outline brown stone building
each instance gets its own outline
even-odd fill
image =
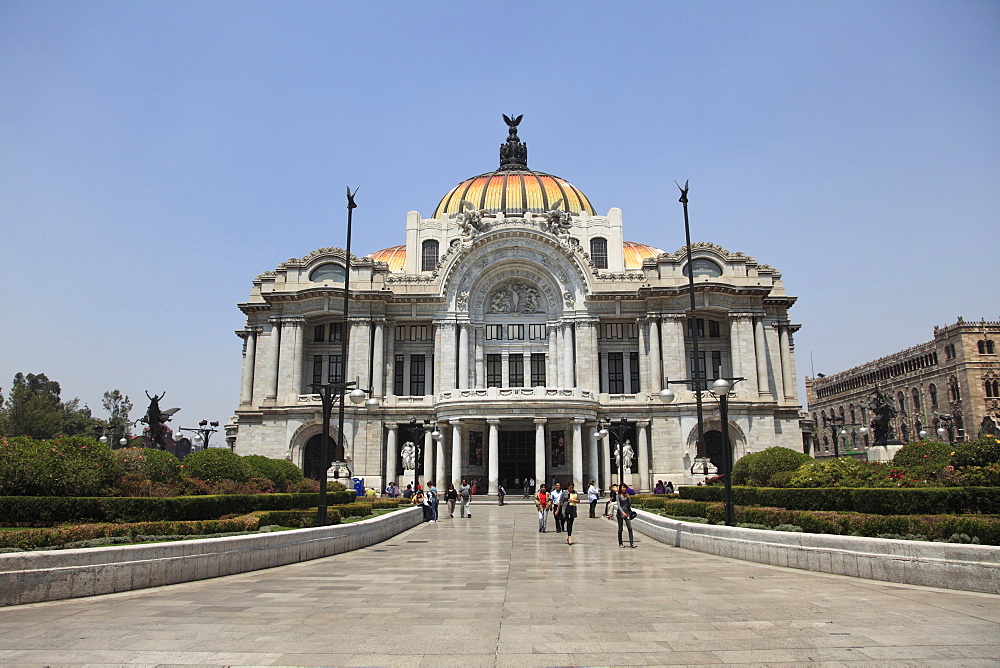
[[[905,442],[920,440],[922,431],[930,438],[937,438],[936,430],[945,429],[945,439],[960,441],[974,439],[984,434],[997,434],[1000,418],[1000,321],[967,322],[960,317],[956,323],[943,327],[935,326],[932,340],[836,374],[805,379],[809,415],[817,424],[817,441],[814,454],[818,457],[832,456],[836,450],[841,454],[860,453],[872,445],[872,433],[861,428],[868,426],[872,417],[869,403],[876,384],[889,397],[898,413],[893,424],[896,439]]]

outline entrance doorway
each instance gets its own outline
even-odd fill
[[[706,454],[709,458],[713,466],[715,466],[720,474],[725,473],[724,444],[723,435],[721,431],[717,430],[711,430],[704,433],[706,448]],[[730,440],[730,448],[733,446]]]
[[[515,488],[519,490],[523,487],[523,482],[515,487],[514,482],[515,478],[521,481],[531,478],[535,471],[535,460],[534,456],[535,442],[535,434],[530,431],[500,431],[499,436],[499,480],[511,494]]]
[[[329,461],[323,467],[321,459],[322,434],[317,434],[309,439],[304,447],[303,458],[303,472],[305,477],[318,481],[323,474],[328,470],[333,461],[337,461],[338,446],[335,440],[331,436],[329,446]]]

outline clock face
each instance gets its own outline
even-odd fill
[[[693,269],[693,276],[698,277],[702,276],[717,277],[722,276],[722,270],[720,266],[714,262],[710,260],[702,258],[692,260],[690,265]],[[689,269],[686,265],[683,272],[685,276],[689,276]]]

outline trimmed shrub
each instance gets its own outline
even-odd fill
[[[946,443],[927,441],[905,444],[894,456],[892,461],[893,465],[913,470],[930,471],[937,471],[951,464],[951,457],[955,447]]]
[[[122,448],[111,451],[111,458],[115,462],[120,479],[118,487],[123,487],[121,483],[132,484],[141,482],[164,483],[175,482],[179,480],[180,470],[180,460],[170,453],[162,450],[151,448]]]
[[[773,474],[783,471],[794,471],[804,464],[814,461],[809,455],[782,447],[771,447],[762,451],[748,454],[741,458],[733,465],[732,476],[733,484],[765,485]]]
[[[771,475],[766,483],[767,487],[778,488],[783,488],[788,487],[791,480],[795,473],[795,471],[789,470],[787,471],[779,471]]]
[[[73,436],[44,440],[35,440],[29,437],[0,437],[0,495],[37,496],[98,496],[114,484],[117,471],[108,446],[88,437]]]
[[[229,480],[239,483],[249,482],[252,477],[252,471],[250,465],[240,456],[228,449],[218,448],[212,448],[192,453],[186,457],[182,466],[186,476],[197,479],[207,481]]]
[[[259,455],[247,455],[242,458],[249,466],[253,477],[269,479],[278,490],[285,490],[291,485],[303,479],[303,473],[296,465],[289,461],[269,458]]]
[[[297,510],[271,511],[258,514],[260,525],[276,525],[284,527],[306,528],[316,526],[317,508],[309,510]],[[341,523],[341,514],[337,509],[328,507],[327,512],[327,525],[336,525]]]
[[[951,464],[957,468],[964,467],[988,467],[992,465],[1000,464],[1000,439],[993,437],[985,437],[978,440],[954,445],[954,454],[951,459]]]

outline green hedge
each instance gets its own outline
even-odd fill
[[[245,531],[253,531],[264,525],[258,515],[245,515],[238,517],[221,520],[146,522],[130,523],[99,523],[50,528],[16,530],[0,532],[0,548],[34,549],[60,546],[81,541],[118,536],[126,536],[131,537],[157,535],[198,535]]]
[[[243,514],[260,510],[285,510],[318,506],[318,493],[292,494],[189,496],[164,498],[130,497],[0,497],[0,526],[44,526],[67,522],[133,522],[199,520],[216,519],[226,515]],[[328,504],[350,504],[357,497],[353,491],[328,492]]]
[[[774,488],[733,486],[734,503],[744,506],[765,506],[801,510],[846,511],[883,515],[967,514],[971,513],[1000,514],[1000,488],[988,487],[908,488]],[[725,488],[715,486],[685,486],[678,490],[682,499],[698,501],[723,501]]]
[[[284,527],[294,527],[301,528],[314,527],[316,524],[317,508],[307,510],[283,510],[262,512],[257,514],[260,526],[276,525]],[[327,525],[336,525],[341,523],[341,514],[337,509],[328,507],[327,512]]]

